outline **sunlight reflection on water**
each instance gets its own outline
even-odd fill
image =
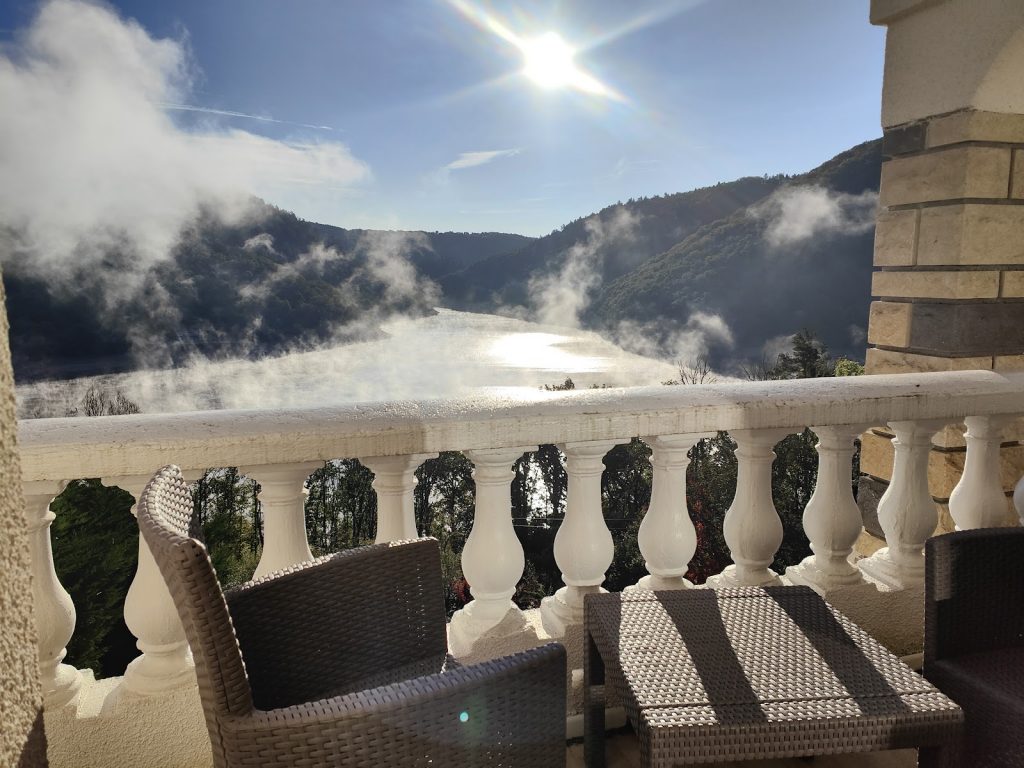
[[[341,345],[257,360],[198,361],[182,368],[18,386],[20,416],[60,416],[80,403],[86,388],[94,385],[111,392],[120,390],[146,413],[217,409],[262,409],[466,396],[477,393],[537,393],[544,384],[561,384],[569,376],[580,389],[596,385],[623,386],[657,384],[677,374],[673,365],[630,354],[594,333],[537,324],[513,318],[440,309],[435,316],[397,320],[383,324],[384,339]]]
[[[517,368],[578,373],[603,371],[609,367],[609,359],[577,354],[564,348],[575,341],[571,337],[549,333],[533,332],[508,334],[494,341],[488,351],[498,365]]]

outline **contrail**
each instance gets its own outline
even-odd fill
[[[160,107],[167,110],[174,110],[196,112],[248,119],[266,122],[296,126],[319,130],[336,131],[337,129],[330,126],[309,124],[277,119],[269,117],[227,110],[185,104],[165,103],[159,103]]]

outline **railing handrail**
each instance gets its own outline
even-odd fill
[[[172,462],[186,469],[290,463],[337,458],[384,456],[693,433],[727,430],[877,423],[921,419],[946,419],[952,423],[971,415],[1024,414],[1024,373],[969,371],[712,384],[484,395],[454,400],[399,401],[314,408],[200,412],[19,420],[19,446],[24,481],[140,475]]]

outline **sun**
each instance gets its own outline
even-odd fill
[[[523,74],[540,87],[550,90],[566,88],[574,88],[588,93],[608,95],[608,90],[601,82],[578,67],[574,60],[576,52],[559,34],[549,31],[537,37],[515,40],[524,58]]]
[[[520,45],[524,60],[523,74],[543,88],[551,89],[569,86],[578,70],[573,60],[575,52],[557,33],[548,32],[538,37],[522,41]]]

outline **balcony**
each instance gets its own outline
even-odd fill
[[[476,597],[449,623],[449,647],[461,660],[472,662],[557,639],[569,650],[571,690],[566,716],[570,736],[579,736],[582,598],[600,588],[613,559],[612,538],[601,511],[602,459],[611,448],[639,436],[652,448],[652,496],[637,539],[649,573],[633,589],[681,589],[698,540],[685,510],[687,453],[704,436],[727,430],[737,443],[738,473],[735,496],[722,524],[734,564],[708,581],[711,587],[785,582],[810,585],[900,656],[913,657],[922,647],[923,543],[935,530],[939,516],[928,487],[927,466],[935,434],[967,442],[966,468],[949,501],[950,514],[960,529],[1004,525],[1011,519],[999,467],[999,446],[1018,437],[1012,418],[1024,413],[1024,374],[975,371],[568,392],[538,392],[531,395],[256,412],[210,412],[22,421],[18,429],[30,535],[46,727],[52,766],[208,766],[209,750],[187,643],[166,588],[144,543],[123,615],[142,652],[121,677],[101,679],[62,663],[75,626],[75,608],[55,572],[50,540],[50,503],[70,479],[99,477],[137,497],[154,469],[174,462],[195,479],[208,467],[235,466],[262,485],[264,543],[257,576],[312,558],[305,531],[303,486],[311,472],[331,458],[359,458],[373,473],[378,503],[377,542],[417,537],[413,508],[414,470],[440,451],[463,451],[473,463],[476,488],[474,522],[462,555],[462,569]],[[522,454],[541,444],[560,445],[569,482],[565,515],[555,540],[554,555],[566,584],[534,610],[519,610],[510,599],[523,572],[524,555],[511,518],[511,466]],[[802,522],[815,554],[779,575],[769,569],[784,532],[772,500],[771,468],[775,443],[809,426],[818,436],[819,474]],[[863,524],[850,484],[854,441],[866,428],[888,424],[896,436],[891,483],[877,510],[887,546],[866,559],[853,552]],[[855,758],[863,766],[913,764],[912,752]],[[636,755],[628,734],[613,740],[613,757],[628,765]],[[612,727],[625,723],[621,709],[608,718]],[[570,765],[580,759],[576,746],[569,751]],[[835,758],[837,766],[855,764],[848,758]]]

